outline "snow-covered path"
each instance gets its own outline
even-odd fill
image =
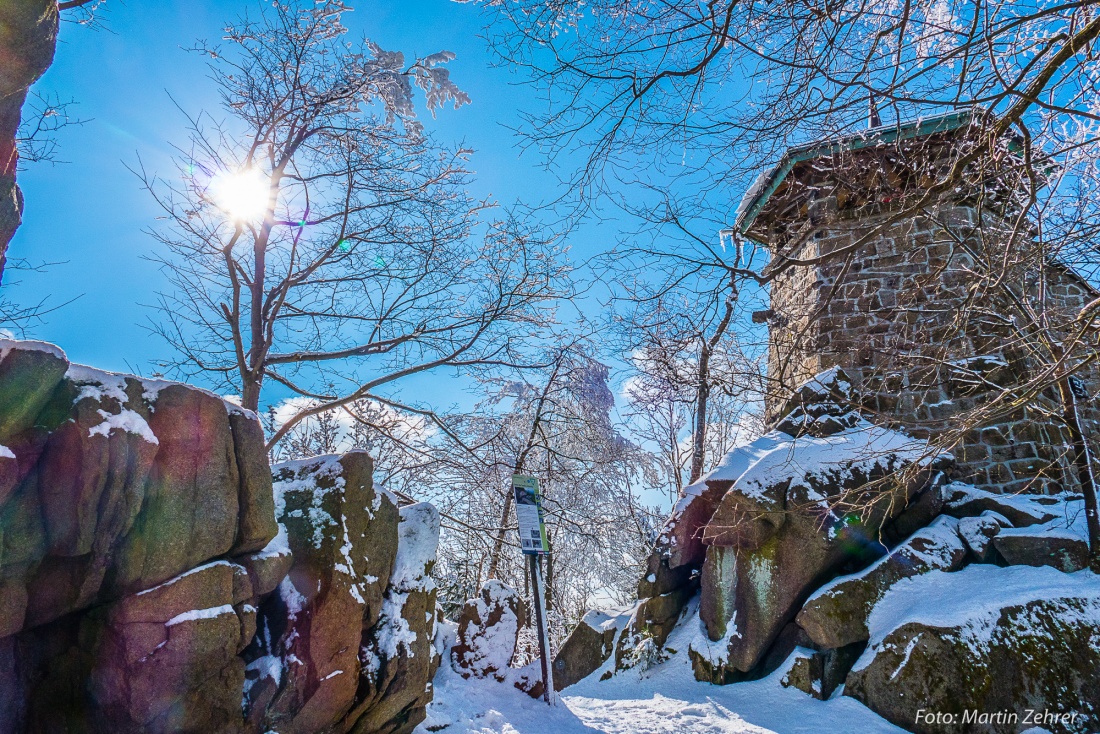
[[[818,701],[797,690],[783,688],[779,682],[786,671],[785,665],[765,679],[722,687],[695,681],[686,652],[690,620],[673,632],[667,647],[683,651],[646,672],[625,671],[601,683],[602,670],[566,690],[557,706],[551,708],[513,688],[510,684],[460,678],[445,662],[435,680],[435,699],[428,709],[429,717],[415,733],[478,734],[724,734],[852,732],[880,734],[904,732],[853,700],[836,693],[829,701]]]
[[[628,672],[601,683],[593,677],[566,690],[558,705],[551,708],[504,684],[486,681],[466,681],[444,666],[437,678],[436,700],[429,708],[429,719],[417,729],[417,734],[436,731],[458,734],[741,734],[775,732],[782,734],[856,731],[867,734],[903,732],[851,699],[839,695],[826,702],[817,701],[798,691],[779,686],[782,669],[764,680],[719,687],[695,681],[685,660],[673,659],[642,676]]]

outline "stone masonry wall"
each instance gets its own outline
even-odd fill
[[[986,291],[973,273],[974,257],[957,244],[964,235],[979,258],[983,255],[982,237],[972,234],[980,229],[988,243],[990,256],[1004,249],[995,241],[1000,221],[986,213],[982,222],[973,207],[943,207],[929,216],[905,219],[885,228],[882,235],[856,250],[816,264],[791,267],[773,282],[769,371],[774,380],[767,407],[773,413],[796,386],[830,366],[842,367],[858,384],[866,409],[920,437],[937,436],[1001,388],[1018,382],[1035,366],[1011,336],[1017,331],[1005,318],[1011,311],[995,290]],[[956,450],[956,478],[996,491],[1046,492],[1075,486],[1064,432],[1056,417],[1061,409],[1051,395],[969,432]],[[839,252],[889,215],[885,213],[853,222],[826,216],[788,255],[803,261]],[[1052,314],[1071,314],[1097,295],[1082,280],[1060,266],[1046,264],[1047,299]],[[1094,370],[1082,375],[1091,395],[1100,382]],[[1023,255],[1017,266],[1037,271],[1035,262]],[[1091,403],[1083,411],[1088,419],[1097,418]],[[1039,283],[1038,277],[1021,274],[1021,282]],[[818,212],[828,209],[828,200],[814,202]]]

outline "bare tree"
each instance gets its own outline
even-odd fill
[[[591,348],[571,348],[566,343],[543,358],[543,367],[480,383],[481,402],[472,411],[442,415],[412,414],[379,404],[358,403],[321,413],[298,423],[277,450],[280,460],[356,447],[370,449],[376,457],[375,482],[404,500],[430,500],[440,509],[443,531],[435,573],[445,609],[454,613],[489,578],[498,578],[518,588],[525,588],[525,569],[517,540],[511,488],[511,476],[517,472],[539,477],[553,552],[546,563],[547,601],[556,640],[596,601],[611,598],[622,604],[633,598],[638,573],[656,535],[657,515],[637,500],[636,489],[651,478],[648,453],[625,439],[613,421],[608,368],[585,355]],[[272,425],[297,411],[298,406],[280,406],[272,410]]]
[[[746,407],[763,399],[760,359],[766,350],[766,334],[742,327],[747,314],[760,299],[758,268],[762,259],[755,248],[725,231],[716,231],[717,237],[705,238],[695,233],[701,226],[665,196],[660,207],[635,207],[635,215],[647,223],[626,245],[601,257],[602,275],[612,288],[613,324],[619,350],[630,357],[639,374],[635,393],[644,403],[662,395],[669,418],[658,421],[671,432],[677,405],[686,409],[690,426],[689,483],[701,478],[708,459],[717,458],[708,451],[713,399],[734,400]],[[675,456],[680,449],[664,442],[668,456]],[[677,431],[668,434],[668,441],[681,439]]]
[[[723,217],[749,185],[753,173],[792,145],[831,137],[884,121],[888,125],[950,111],[971,110],[975,133],[947,165],[931,173],[919,196],[910,197],[830,257],[847,264],[903,218],[934,217],[937,207],[984,174],[1012,177],[1021,197],[1006,226],[984,219],[968,242],[978,242],[982,266],[969,273],[977,293],[997,296],[1013,322],[1006,339],[1031,360],[1023,380],[990,401],[959,418],[957,428],[936,438],[939,444],[1021,408],[1061,415],[1076,447],[1071,450],[1086,500],[1094,564],[1100,563],[1100,531],[1087,455],[1088,420],[1074,409],[1072,376],[1090,371],[1096,349],[1090,336],[1098,307],[1088,302],[1076,314],[1051,316],[1047,300],[1011,252],[1027,240],[1031,273],[1042,272],[1042,262],[1068,263],[1091,278],[1098,258],[1095,166],[1100,154],[1096,39],[1100,32],[1100,4],[1050,2],[1024,8],[1015,3],[924,0],[903,3],[777,4],[603,1],[582,4],[529,0],[516,3],[487,2],[496,47],[503,56],[532,70],[534,82],[550,92],[550,111],[531,118],[527,138],[551,155],[583,153],[585,164],[567,176],[583,196],[630,200],[616,189],[658,189],[680,198],[711,198],[716,216]],[[754,282],[767,288],[788,271],[818,264],[778,255],[760,273]],[[1019,156],[1005,156],[1007,139],[1016,139]],[[683,255],[668,246],[660,256],[675,260]],[[976,319],[981,308],[962,309]]]
[[[525,339],[554,318],[551,302],[565,291],[566,268],[553,241],[534,235],[513,217],[483,218],[489,205],[467,194],[466,149],[445,150],[432,143],[414,116],[414,86],[423,90],[428,110],[468,101],[441,66],[454,55],[444,51],[406,64],[402,55],[371,44],[348,45],[339,19],[346,8],[336,0],[306,7],[278,4],[226,30],[226,44],[198,48],[212,57],[211,74],[221,90],[225,121],[203,114],[192,119],[190,147],[180,149],[180,178],[174,183],[141,171],[145,183],[165,212],[165,224],[153,232],[170,254],[160,259],[176,289],[161,299],[162,321],[153,325],[181,355],[166,366],[192,378],[201,375],[221,389],[240,393],[244,407],[257,409],[264,384],[270,379],[312,402],[284,422],[270,439],[274,445],[304,418],[373,398],[410,375],[451,367],[473,372],[523,363]]]

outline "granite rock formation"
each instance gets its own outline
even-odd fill
[[[373,488],[371,459],[364,452],[276,466],[274,484],[258,417],[211,393],[181,384],[110,373],[70,364],[60,349],[43,343],[4,341],[0,343],[0,732],[213,732],[258,734],[277,725],[280,732],[409,732],[422,717],[439,657],[433,646],[436,615],[434,586],[429,577],[438,535],[438,516],[429,504],[398,508],[393,498]]]

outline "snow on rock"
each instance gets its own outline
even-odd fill
[[[1088,566],[1089,549],[1087,524],[1083,500],[1065,500],[1059,507],[1062,511],[1060,516],[1046,522],[1021,528],[1006,528],[992,538],[992,544],[1002,559],[1010,565],[1051,566],[1065,572],[1078,571]]]
[[[718,640],[711,640],[709,636],[705,625],[701,619],[696,619],[695,633],[691,639],[688,647],[688,651],[715,668],[725,667],[730,661],[730,643],[735,638],[739,639],[743,637],[737,625],[737,614],[736,609],[726,623],[724,631]]]
[[[228,614],[236,614],[231,605],[225,604],[216,607],[192,610],[178,614],[173,617],[166,622],[165,626],[169,627],[183,623],[206,619],[211,619]]]
[[[987,563],[993,561],[992,554],[993,548],[992,541],[993,537],[1005,528],[1011,527],[1011,523],[1000,514],[992,511],[983,511],[980,516],[959,518],[957,529],[960,537],[966,545],[970,552],[974,561],[981,563]]]
[[[1100,577],[1087,571],[1068,574],[1046,567],[1013,566],[1006,568],[983,564],[973,565],[953,573],[938,571],[900,581],[889,590],[875,607],[868,619],[869,645],[853,669],[858,670],[867,666],[887,636],[905,624],[916,622],[931,627],[958,627],[977,646],[989,641],[1004,608],[1044,599],[1076,598],[1100,605]],[[1100,626],[1100,606],[1089,619]]]
[[[78,364],[70,364],[65,376],[79,388],[76,400],[91,399],[101,401],[108,399],[115,400],[124,405],[129,399],[126,390],[126,375],[109,372]]]
[[[777,429],[755,439],[735,445],[705,477],[685,488],[663,527],[658,546],[669,557],[669,567],[701,564],[705,553],[704,530],[728,491],[735,491],[745,498],[766,501],[786,482],[800,490],[799,501],[825,505],[837,486],[852,487],[873,476],[883,476],[907,466],[930,467],[949,458],[949,453],[935,451],[928,442],[867,421],[848,404],[852,387],[844,373],[835,367],[804,383],[787,402],[788,413]]]
[[[151,588],[140,591],[135,596],[139,597],[160,591],[194,575],[205,573],[209,568],[217,566],[232,566],[231,562],[224,560],[217,560],[193,568]]]
[[[995,512],[1005,517],[1017,528],[1051,521],[1063,516],[1059,509],[1067,498],[1041,495],[1018,495],[993,493],[962,482],[953,482],[943,487],[942,492],[945,499],[944,513],[957,517],[977,516],[986,511]]]
[[[398,526],[398,548],[388,588],[383,601],[381,617],[374,636],[375,646],[372,654],[386,658],[395,658],[401,653],[413,658],[418,647],[418,632],[426,632],[428,639],[434,639],[434,616],[425,631],[423,621],[405,613],[405,606],[411,594],[434,592],[436,585],[429,575],[435,562],[440,523],[438,510],[429,503],[417,503],[400,508],[400,522]]]
[[[6,513],[4,541],[5,564],[0,569],[0,637],[18,635],[33,628],[46,646],[12,653],[6,667],[25,676],[5,709],[32,730],[63,730],[67,721],[96,721],[104,732],[178,728],[166,706],[189,717],[186,726],[198,731],[227,731],[240,717],[245,662],[240,655],[252,639],[259,601],[243,567],[229,562],[265,547],[277,533],[272,507],[271,477],[260,422],[244,420],[203,390],[172,383],[150,396],[139,378],[69,363],[63,352],[49,345],[2,340],[0,344],[0,443],[13,447],[21,461],[19,481],[32,476],[32,486],[11,501],[11,459],[0,459],[0,501]],[[48,700],[54,690],[88,691],[65,707],[32,707],[31,701]],[[91,633],[61,644],[62,627]],[[107,687],[93,681],[115,681]]]
[[[431,578],[439,532],[439,513],[427,503],[398,508],[392,497],[374,484],[372,459],[365,451],[352,451],[340,456],[322,456],[274,465],[274,503],[280,528],[274,539],[247,559],[254,564],[270,559],[294,559],[277,588],[277,597],[259,609],[257,642],[246,651],[245,718],[259,731],[407,731],[423,717],[423,709],[431,695],[430,683],[442,657],[437,645],[435,585]]]
[[[701,616],[706,625],[707,643],[693,645],[699,678],[718,682],[753,671],[807,595],[830,573],[846,565],[857,568],[870,563],[886,550],[881,536],[904,532],[898,523],[925,524],[933,512],[919,502],[934,480],[930,468],[940,457],[926,442],[873,424],[850,412],[849,418],[829,427],[827,435],[802,434],[796,437],[777,429],[738,451],[740,457],[751,454],[747,467],[733,478],[733,473],[721,475],[730,483],[716,509],[701,530],[701,541],[707,548],[701,574]],[[903,469],[915,469],[912,481],[873,483]],[[725,464],[740,470],[740,461]],[[812,405],[806,404],[807,415],[813,415]]]
[[[1055,515],[1054,518],[1038,524],[1024,527],[1006,528],[997,535],[1006,537],[1035,535],[1079,540],[1087,542],[1088,536],[1087,521],[1083,499],[1064,499],[1056,505],[1044,505],[1044,510]]]
[[[636,622],[639,604],[600,610],[592,610],[586,613],[564,642],[554,658],[554,684],[559,691],[596,672],[598,677],[613,674],[618,662],[614,653],[622,632]]]
[[[268,558],[284,556],[291,554],[286,528],[283,524],[279,523],[277,535],[260,551],[253,555],[257,558]]]
[[[226,398],[210,391],[193,385],[161,379],[147,378],[129,374],[112,372],[78,364],[69,364],[65,376],[79,388],[76,400],[91,399],[102,401],[106,399],[113,399],[124,405],[130,400],[127,391],[127,381],[132,381],[142,389],[141,399],[153,411],[161,392],[170,387],[181,387],[217,398],[224,406],[228,414],[239,414],[255,420],[259,420],[255,412],[245,409]]]
[[[987,712],[1016,708],[1022,717],[1024,708],[1076,715],[1076,723],[1062,722],[1057,731],[1090,732],[1100,710],[1100,577],[1088,571],[1067,574],[1048,567],[1015,566],[1004,568],[981,563],[953,573],[935,572],[898,582],[876,606],[869,619],[870,642],[845,682],[845,691],[886,718],[922,733],[943,730],[916,717],[918,709],[963,715],[966,711]],[[976,719],[966,730],[980,732],[1010,731]]]
[[[57,358],[61,360],[68,361],[66,355],[62,349],[51,343],[32,340],[20,340],[5,338],[0,338],[0,361],[7,357],[12,350],[41,352]]]
[[[496,579],[490,579],[483,586],[478,596],[466,601],[458,619],[457,641],[450,654],[451,663],[463,677],[494,677],[499,680],[504,680],[515,652],[520,630],[526,623],[523,601],[517,592]]]
[[[1005,495],[988,492],[966,484],[956,482],[945,486],[943,492],[946,499],[945,512],[964,520],[968,543],[976,543],[975,555],[985,562],[997,561],[1011,565],[1052,566],[1066,572],[1083,569],[1088,563],[1088,533],[1083,499],[1078,495]]]
[[[733,480],[736,491],[745,496],[761,498],[782,479],[789,478],[792,486],[803,486],[809,489],[808,499],[825,500],[828,496],[822,488],[846,484],[855,475],[871,476],[876,473],[889,472],[915,462],[922,465],[930,463],[935,459],[926,441],[912,438],[900,432],[874,425],[861,418],[856,425],[834,435],[822,437],[806,436],[794,438],[777,431],[768,434],[741,450],[733,450],[744,456],[752,456],[747,466],[735,476],[725,468],[740,469],[741,457],[727,465],[724,460],[712,474],[713,478]]]
[[[701,500],[706,501],[710,483],[735,482],[752,467],[768,454],[779,446],[789,441],[790,437],[773,430],[764,436],[738,444],[725,454],[714,469],[699,480],[683,488],[679,497],[665,522],[662,535],[674,544],[677,542],[672,529],[690,513],[693,503]],[[714,506],[710,506],[708,511],[713,512]]]
[[[961,567],[966,557],[967,549],[958,532],[958,520],[948,517],[940,517],[930,525],[917,532],[899,546],[864,570],[855,574],[838,577],[815,592],[799,612],[796,620],[816,644],[825,649],[835,649],[868,639],[866,622],[878,600],[902,579],[938,571],[954,571]]]
[[[439,530],[439,512],[429,503],[417,503],[401,508],[397,525],[398,543],[389,584],[381,603],[381,612],[378,622],[365,633],[359,657],[363,672],[360,685],[365,684],[364,706],[369,710],[357,722],[360,731],[389,731],[387,722],[395,719],[409,722],[409,726],[423,720],[425,707],[433,696],[432,680],[440,667],[450,669],[450,665],[440,666],[443,651],[437,625],[436,586],[430,575],[435,559]]]
[[[400,523],[398,527],[398,549],[390,582],[391,587],[403,591],[432,591],[436,585],[430,576],[430,571],[435,562],[440,530],[440,514],[433,504],[422,502],[400,508]]]
[[[332,455],[278,464],[271,468],[274,476],[273,487],[276,518],[304,518],[312,530],[312,544],[315,549],[320,549],[329,527],[340,524],[337,514],[325,508],[326,496],[332,493],[341,497],[346,487],[340,456]],[[287,512],[287,497],[292,494],[300,495],[295,508]]]
[[[101,409],[96,411],[102,416],[103,421],[89,429],[89,436],[101,435],[109,437],[110,431],[117,429],[140,436],[149,443],[159,445],[159,441],[144,418],[136,412],[123,408],[119,414],[112,414]]]

